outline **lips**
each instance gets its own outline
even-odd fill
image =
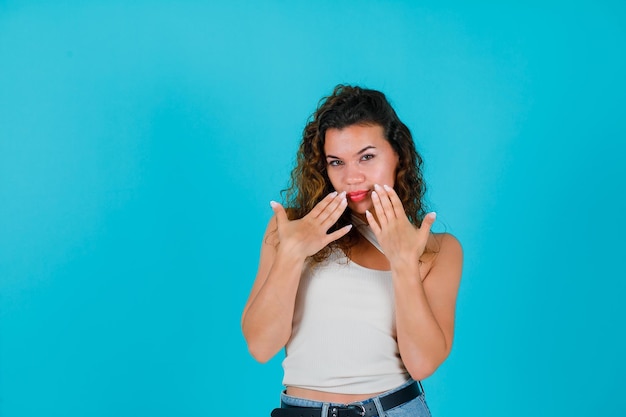
[[[353,192],[347,193],[348,198],[353,202],[357,202],[361,201],[367,197],[369,193],[369,190],[360,190]]]

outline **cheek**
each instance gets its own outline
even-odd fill
[[[339,177],[337,173],[329,171],[327,171],[327,175],[330,182],[332,186],[335,190],[337,190],[339,185]]]
[[[383,169],[380,170],[377,175],[378,180],[381,184],[385,184],[391,186],[393,186],[395,182],[396,176],[396,168],[390,169],[388,164],[387,168]]]
[[[393,159],[393,161],[391,165],[393,167],[389,172],[389,178],[391,182],[389,185],[393,187],[395,184],[396,179],[399,166],[399,160],[398,156],[394,154],[395,155]]]

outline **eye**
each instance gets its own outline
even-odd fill
[[[329,160],[328,163],[329,166],[336,166],[343,165],[343,162],[335,159],[336,160]]]
[[[376,156],[372,154],[366,154],[361,157],[361,160],[365,161],[373,159]]]

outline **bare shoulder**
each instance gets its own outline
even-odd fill
[[[459,240],[453,235],[449,233],[432,233],[427,246],[427,250],[422,259],[426,266],[426,272],[433,272],[438,271],[437,275],[443,274],[454,280],[460,279],[461,272],[463,261],[463,249]]]
[[[458,239],[453,235],[449,233],[437,233],[433,235],[433,239],[437,242],[438,250],[437,250],[440,254],[444,254],[447,256],[458,257],[462,257],[463,253],[462,245]]]

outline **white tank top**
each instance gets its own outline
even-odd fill
[[[298,290],[292,328],[292,335],[286,346],[286,356],[283,362],[284,376],[283,385],[335,393],[358,394],[381,392],[397,387],[409,379],[409,375],[400,358],[396,337],[394,293],[391,272],[368,269],[351,261],[340,251],[336,251],[324,262],[305,268]],[[373,234],[369,236],[363,233],[370,240]]]

